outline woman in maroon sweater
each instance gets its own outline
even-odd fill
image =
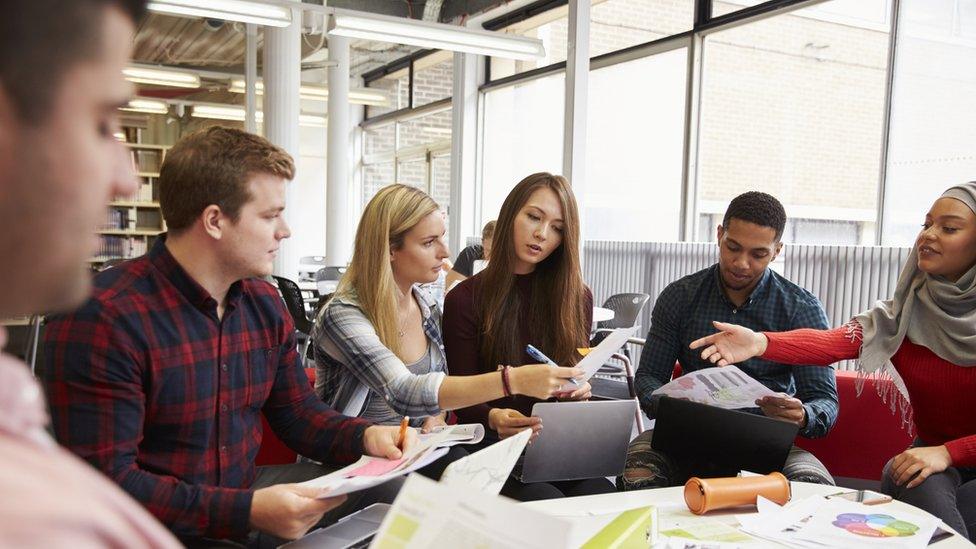
[[[705,347],[702,357],[722,366],[759,355],[778,362],[830,364],[837,361],[857,358],[860,372],[873,377],[883,397],[890,395],[892,408],[899,403],[905,421],[913,420],[918,436],[913,447],[890,459],[883,472],[882,491],[934,514],[964,536],[976,541],[976,410],[971,401],[976,391],[976,188],[976,181],[949,188],[931,207],[910,256],[899,277],[894,296],[852,319],[844,326],[830,331],[800,330],[778,333],[757,333],[739,326],[715,323],[720,332],[693,342],[691,348]]]
[[[563,177],[544,173],[529,175],[515,186],[502,205],[495,229],[491,261],[484,271],[462,282],[447,295],[443,320],[444,341],[449,371],[453,375],[475,375],[536,362],[524,352],[528,343],[532,344],[560,365],[572,366],[580,359],[575,349],[587,346],[592,314],[592,295],[583,283],[579,260],[579,220],[576,203],[568,183]],[[530,416],[532,407],[539,400],[513,394],[503,398],[456,411],[462,422],[476,422],[485,425],[496,441],[530,428],[537,437],[543,426],[539,418]],[[524,484],[511,478],[502,491],[504,495],[525,501],[614,491],[613,485],[604,478],[575,481]],[[579,400],[589,398],[590,386],[585,382],[580,388],[560,398]]]

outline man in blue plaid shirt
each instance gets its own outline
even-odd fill
[[[692,341],[715,332],[713,321],[736,323],[758,331],[782,331],[800,328],[829,328],[822,306],[814,295],[768,268],[782,248],[781,240],[786,220],[785,210],[776,198],[762,192],[747,192],[733,199],[716,234],[721,255],[718,263],[670,284],[658,297],[652,315],[652,323],[635,378],[636,388],[642,409],[650,417],[654,418],[657,399],[651,393],[671,380],[676,361],[684,373],[714,366],[688,347]],[[839,409],[834,370],[812,365],[792,366],[754,358],[738,364],[739,368],[772,390],[782,393],[782,397],[765,397],[756,402],[758,407],[742,410],[796,423],[800,428],[800,435],[811,438],[826,436],[836,419]],[[622,488],[628,490],[679,485],[695,474],[694,464],[682,463],[650,447],[653,431],[647,431],[631,441],[625,471],[618,481]],[[782,472],[791,480],[833,485],[833,478],[815,456],[795,446],[791,450]]]

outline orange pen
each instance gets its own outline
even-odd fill
[[[409,427],[409,416],[404,416],[401,422],[399,432],[396,443],[396,445],[399,449],[403,450],[403,446],[405,442],[407,431]]]

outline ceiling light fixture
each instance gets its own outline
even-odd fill
[[[277,27],[288,27],[292,22],[291,9],[284,6],[246,0],[208,0],[204,2],[197,0],[151,0],[146,7],[151,11],[172,15],[210,18]]]
[[[188,72],[131,66],[123,69],[123,73],[126,79],[131,82],[145,84],[150,84],[174,87],[187,88],[198,88],[202,85],[198,74]]]
[[[162,101],[143,99],[132,99],[123,107],[119,108],[124,111],[154,114],[167,114],[169,110],[168,104]]]
[[[197,118],[201,118],[234,121],[244,121],[245,117],[245,109],[241,107],[214,105],[193,105],[191,112],[191,116]],[[299,124],[303,126],[314,127],[325,127],[327,123],[326,116],[307,114],[299,114]],[[258,123],[263,122],[263,111],[257,111],[256,116]]]
[[[471,29],[463,27],[374,14],[365,15],[360,13],[336,9],[330,21],[329,34],[333,35],[410,45],[426,48],[439,49],[522,60],[540,59],[546,55],[542,40],[489,31]]]
[[[382,92],[365,88],[360,88],[356,89],[350,89],[348,95],[349,103],[373,106],[386,106],[389,102],[387,95]],[[300,85],[300,95],[302,99],[317,101],[327,101],[328,97],[328,88],[325,86],[306,84]],[[233,79],[228,91],[241,94],[245,93],[245,81],[242,79]],[[255,87],[255,91],[257,95],[263,95],[263,82],[258,81]]]

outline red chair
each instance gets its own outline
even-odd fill
[[[901,426],[901,416],[899,412],[892,413],[888,405],[882,402],[870,381],[866,383],[860,397],[857,396],[856,387],[857,372],[852,371],[836,371],[836,377],[840,408],[839,417],[827,437],[816,439],[797,438],[797,445],[813,453],[835,477],[846,477],[873,480],[880,480],[883,467],[888,460],[910,446],[912,439],[907,430]]]
[[[285,444],[272,430],[263,414],[262,415],[262,423],[263,431],[262,442],[256,457],[256,465],[260,466],[265,465],[276,465],[294,463],[297,461],[297,453],[290,449]],[[314,368],[306,368],[305,371],[311,385],[314,387],[316,375]]]

